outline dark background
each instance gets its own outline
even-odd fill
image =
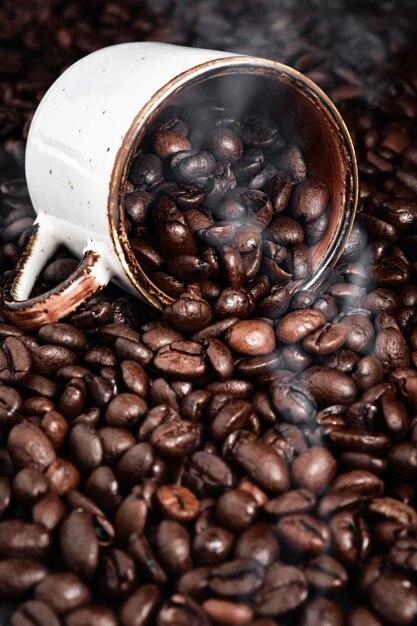
[[[339,106],[355,137],[353,120],[367,110],[378,115],[389,107],[400,118],[417,118],[417,100],[407,93],[408,68],[414,68],[417,57],[414,46],[417,28],[417,1],[309,0],[133,0],[117,1],[3,0],[0,4],[0,181],[23,176],[24,145],[32,114],[46,89],[65,68],[79,58],[103,46],[128,41],[162,41],[182,45],[203,47],[247,53],[278,60],[298,68],[320,84]],[[373,177],[361,148],[357,144],[361,179]],[[0,607],[0,624],[6,624],[10,606]],[[405,97],[399,105],[396,100],[399,94]],[[360,202],[359,211],[363,208],[364,200]]]

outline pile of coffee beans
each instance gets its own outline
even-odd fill
[[[310,247],[318,243],[327,232],[329,191],[325,183],[307,177],[307,164],[298,145],[286,143],[278,126],[271,117],[247,112],[240,118],[218,100],[196,102],[181,111],[169,107],[153,124],[130,167],[124,206],[131,246],[139,263],[153,281],[168,295],[177,297],[186,291],[188,285],[198,283],[204,298],[216,301],[213,306],[220,311],[224,298],[232,292],[246,299],[258,276],[270,281],[270,287],[289,285],[294,281],[309,279],[312,273]],[[269,285],[262,300],[270,295]]]
[[[360,173],[359,215],[342,258],[319,292],[302,291],[292,296],[261,272],[240,288],[221,284],[223,297],[209,298],[201,281],[184,281],[184,289],[160,317],[112,285],[67,319],[27,335],[0,316],[0,623],[12,626],[411,626],[417,622],[417,81],[415,45],[416,9],[406,3],[345,2],[238,0],[166,0],[83,3],[72,0],[36,3],[5,0],[0,9],[1,22],[8,25],[0,40],[0,267],[2,284],[8,280],[27,242],[34,217],[24,180],[24,139],[33,108],[59,71],[86,52],[122,40],[151,39],[248,52],[285,61],[311,76],[336,100],[354,138]],[[62,248],[44,269],[36,287],[38,293],[62,281],[78,263]],[[163,192],[184,216],[179,200]],[[183,111],[170,113],[187,124]],[[199,153],[209,148],[190,144]]]

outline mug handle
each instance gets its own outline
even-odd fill
[[[106,261],[100,253],[90,249],[86,249],[78,266],[64,281],[41,295],[30,298],[30,292],[42,270],[46,259],[50,258],[60,243],[46,225],[37,221],[34,226],[27,246],[10,280],[3,290],[1,298],[1,307],[4,314],[12,323],[25,330],[34,330],[47,323],[54,323],[71,313],[106,286],[110,280],[111,274]]]

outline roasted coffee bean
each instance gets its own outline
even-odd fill
[[[150,153],[148,154],[142,154],[135,158],[132,162],[129,174],[129,178],[136,186],[144,188],[151,189],[157,185],[163,178],[162,163],[158,156]]]
[[[238,489],[227,492],[219,498],[216,508],[216,513],[219,520],[224,526],[233,530],[241,530],[247,528],[254,520],[258,511],[258,505],[254,496],[242,490]]]
[[[126,487],[130,487],[143,478],[149,473],[154,461],[154,451],[149,443],[145,442],[142,442],[129,447],[123,454],[117,464],[115,473],[118,480],[126,484]]]
[[[43,602],[34,600],[23,603],[19,608],[12,616],[10,622],[11,626],[30,626],[34,624],[41,626],[61,626],[57,616],[49,606]]]
[[[310,556],[316,556],[326,551],[330,544],[330,531],[324,523],[311,516],[303,514],[297,515],[287,515],[278,521],[274,528],[277,535],[280,540],[286,548],[300,554],[306,554]]]
[[[193,491],[206,489],[210,492],[218,492],[225,488],[230,488],[233,486],[234,478],[230,469],[224,460],[214,454],[202,451],[194,453],[191,458],[190,472],[187,478],[187,482]]]
[[[360,429],[334,429],[326,434],[326,438],[337,448],[354,453],[358,453],[379,454],[388,448],[390,441],[388,436],[382,433],[376,433],[365,432]]]
[[[352,491],[360,495],[369,496],[373,496],[380,495],[384,489],[384,482],[373,473],[363,470],[356,470],[354,471],[346,472],[342,474],[333,481],[330,486],[330,492],[336,494],[343,494],[352,492]]]
[[[349,349],[361,354],[368,352],[371,344],[374,338],[374,331],[371,323],[368,318],[361,314],[352,314],[343,317],[340,322],[347,327],[346,347]]]
[[[307,513],[312,510],[316,502],[316,498],[313,492],[311,492],[306,489],[299,489],[295,490],[291,490],[277,497],[271,499],[265,504],[264,509],[268,514],[274,518],[281,517],[285,515],[303,513]]]
[[[44,560],[47,556],[51,547],[51,537],[48,531],[40,525],[26,523],[20,520],[12,519],[0,521],[0,555],[5,558],[17,558],[39,560]]]
[[[210,152],[206,151],[198,152],[190,150],[191,151],[183,151],[175,153],[170,161],[170,165],[176,177],[181,181],[189,183],[208,176],[213,172],[215,165],[215,161]]]
[[[336,558],[337,558],[348,566],[353,566],[362,563],[368,555],[371,547],[371,542],[369,530],[364,520],[359,516],[355,516],[347,510],[336,514],[330,521],[330,527],[332,532],[334,549]]]
[[[87,480],[86,485],[86,494],[94,500],[104,511],[111,511],[119,504],[121,497],[119,491],[119,486],[116,478],[111,468],[105,466],[101,466],[92,471]]]
[[[213,305],[213,311],[219,319],[226,318],[231,316],[235,316],[241,319],[251,318],[255,310],[256,304],[255,300],[251,293],[246,288],[240,287],[226,287],[221,292],[218,298]]]
[[[271,394],[272,404],[280,416],[287,420],[296,424],[301,424],[306,423],[314,418],[316,411],[316,403],[314,398],[303,384],[292,377],[287,381],[277,381],[272,383]]]
[[[329,198],[329,192],[326,184],[320,181],[310,179],[296,186],[292,195],[291,204],[291,214],[296,219],[306,223],[313,222],[322,216],[326,209]]]
[[[347,328],[343,324],[335,323],[333,324],[326,324],[325,326],[306,336],[303,341],[303,347],[307,352],[319,355],[325,355],[330,354],[341,348],[345,343],[348,336]]]
[[[158,370],[167,375],[177,377],[184,379],[193,379],[204,375],[206,369],[206,365],[202,347],[197,342],[185,341],[176,341],[169,345],[160,348],[154,358],[154,365]]]
[[[0,389],[0,424],[3,426],[12,426],[19,421],[23,402],[19,393],[13,387],[2,386]]]
[[[124,200],[124,207],[128,214],[134,221],[137,224],[142,225],[147,221],[149,209],[153,203],[155,199],[152,194],[144,190],[138,190],[126,194]]]
[[[164,319],[171,327],[180,332],[193,333],[199,331],[211,321],[212,317],[211,309],[208,303],[201,298],[196,297],[190,294],[185,294],[172,304],[167,306],[164,310]]]
[[[129,552],[139,567],[146,575],[150,579],[160,584],[165,584],[168,578],[167,575],[156,558],[150,545],[148,540],[141,534],[133,533],[129,540]]]
[[[274,213],[280,213],[284,211],[289,201],[293,187],[292,181],[289,175],[279,171],[271,182],[271,196]]]
[[[38,336],[42,341],[61,346],[74,350],[82,350],[86,345],[86,337],[82,331],[70,324],[60,322],[58,323],[44,325],[39,329]]]
[[[298,183],[303,182],[307,175],[307,167],[302,154],[298,146],[291,144],[284,148],[281,154],[280,162],[281,168],[289,174],[294,183]]]
[[[371,611],[365,607],[359,606],[353,609],[348,613],[347,618],[347,626],[381,626],[381,623]]]
[[[410,359],[408,347],[404,337],[400,331],[394,328],[386,328],[377,335],[375,343],[375,355],[382,363],[385,370],[389,369],[393,369],[397,367],[408,367]]]
[[[191,553],[190,536],[186,529],[180,524],[173,520],[165,520],[159,524],[156,537],[156,542],[158,553],[164,566],[171,572],[180,574],[187,570],[191,567]]]
[[[327,213],[323,213],[320,217],[313,221],[305,224],[305,240],[308,246],[313,246],[321,241],[324,237],[328,228],[329,220]]]
[[[220,160],[224,159],[233,162],[238,160],[242,157],[243,149],[243,145],[239,136],[229,129],[225,128],[217,128],[210,132],[207,141],[207,148],[212,153],[216,160]]]
[[[277,338],[284,343],[291,344],[301,340],[312,332],[324,326],[326,322],[325,318],[320,312],[311,310],[301,310],[289,313],[278,323],[276,331]]]
[[[114,612],[108,608],[91,605],[77,609],[65,617],[65,622],[66,626],[88,626],[92,624],[99,626],[117,626],[118,620]]]
[[[297,608],[304,602],[308,594],[308,583],[301,569],[295,567],[282,564],[278,562],[272,565],[266,570],[264,583],[260,590],[254,596],[254,600],[256,611],[260,616],[271,616],[284,615]]]
[[[123,626],[146,626],[149,622],[157,607],[160,596],[160,592],[156,585],[149,584],[140,587],[128,597],[121,607],[120,618]]]
[[[157,622],[156,621],[157,626],[170,626],[173,622],[177,624],[189,624],[195,626],[200,623],[203,626],[208,626],[208,618],[199,605],[190,598],[178,594],[171,597],[170,601],[165,604],[159,612]]]
[[[302,487],[308,489],[314,493],[321,493],[331,483],[337,472],[337,464],[336,460],[330,452],[324,448],[318,447],[313,447],[308,450],[296,458],[292,466],[291,471],[292,480],[298,487]]]
[[[90,515],[80,510],[75,510],[64,520],[60,528],[60,549],[62,557],[69,568],[75,573],[86,579],[90,579],[95,573],[98,563],[99,546]]]
[[[146,414],[147,406],[144,400],[136,395],[131,393],[121,393],[111,401],[107,406],[105,415],[107,424],[113,427],[129,427],[137,423],[138,420]]]
[[[413,508],[400,501],[390,497],[374,497],[367,505],[367,510],[371,516],[399,522],[401,524],[406,527],[415,527],[417,524],[417,514]]]
[[[336,592],[341,589],[345,588],[348,583],[348,573],[344,566],[338,561],[332,557],[327,555],[322,555],[310,562],[305,570],[305,574],[310,585],[311,585],[320,592],[328,593],[329,592]]]
[[[236,537],[229,531],[219,526],[211,526],[200,531],[196,536],[193,543],[193,554],[197,563],[203,565],[216,565],[225,562],[231,552]]]
[[[264,575],[263,567],[251,560],[238,559],[224,564],[212,570],[209,575],[208,583],[208,587],[212,592],[225,597],[241,597],[247,595],[251,595],[262,586]]]
[[[245,427],[252,413],[252,406],[248,401],[237,398],[225,403],[216,414],[211,424],[211,430],[214,438],[223,440],[234,431]]]
[[[275,451],[272,447],[260,442],[253,441],[236,445],[238,446],[234,454],[237,461],[247,472],[257,485],[269,492],[278,493],[285,491],[289,488],[289,472],[286,463]]]
[[[12,483],[13,494],[19,504],[24,505],[28,505],[33,503],[41,496],[47,492],[48,488],[48,482],[41,471],[34,467],[28,467],[17,473]]]
[[[357,391],[356,386],[352,379],[345,374],[334,369],[320,366],[315,366],[306,370],[300,378],[300,381],[305,384],[307,388],[313,396],[319,406],[323,407],[332,404],[350,405],[356,397]]]
[[[249,321],[240,321],[227,331],[225,339],[231,349],[240,353],[253,356],[271,353],[275,346],[275,338],[273,330],[267,323],[255,320]]]
[[[159,426],[152,432],[151,441],[157,452],[163,457],[172,458],[180,458],[187,454],[191,454],[198,446],[200,435],[200,431],[197,425],[181,420],[176,419]]]
[[[34,593],[35,598],[51,607],[59,616],[66,613],[89,603],[91,599],[91,595],[87,586],[83,584],[77,576],[71,573],[58,573],[56,574],[51,574],[42,580],[36,587]]]
[[[342,626],[344,622],[344,616],[340,607],[333,601],[326,598],[318,598],[309,602],[302,608],[299,623],[304,626]]]
[[[156,153],[160,158],[164,159],[178,152],[182,151],[191,150],[191,144],[185,136],[171,130],[161,130],[160,132],[156,133],[153,147]]]
[[[74,459],[81,471],[90,472],[96,468],[102,463],[103,453],[102,444],[97,430],[87,424],[79,423],[72,428],[69,434],[67,442],[70,457]]]
[[[103,449],[103,460],[107,463],[112,464],[116,461],[129,449],[135,444],[135,437],[127,430],[123,428],[105,427],[100,429],[99,433]]]
[[[216,338],[207,339],[206,346],[206,354],[211,365],[220,379],[225,380],[232,378],[234,367],[234,362],[232,354],[226,345],[220,340]]]
[[[228,625],[244,626],[252,622],[253,612],[251,608],[247,606],[233,602],[217,599],[211,599],[205,601],[202,606],[205,612],[213,621],[221,626],[230,626]]]
[[[99,565],[99,583],[103,593],[110,598],[123,598],[130,594],[136,586],[137,582],[137,575],[135,563],[131,557],[124,551],[117,549],[111,549],[104,554],[101,559]]]
[[[9,336],[2,342],[0,350],[0,380],[6,384],[10,384],[18,381],[22,379],[30,372],[32,365],[32,360],[30,352],[24,344],[17,337]]]
[[[66,510],[64,503],[55,493],[49,492],[38,500],[32,507],[32,517],[34,522],[39,524],[50,530],[54,530],[65,516]]]
[[[269,566],[277,559],[280,550],[279,545],[270,525],[262,521],[251,525],[246,531],[241,534],[236,544],[235,551],[236,556],[240,559],[253,559],[265,567]]]
[[[29,592],[48,575],[48,570],[46,566],[36,561],[26,559],[13,558],[9,559],[3,559],[0,563],[0,599],[8,600],[25,596]]]
[[[278,129],[271,119],[259,115],[247,114],[243,116],[238,128],[241,138],[245,145],[256,148],[264,148],[270,146],[279,140],[280,134]]]
[[[369,600],[372,608],[376,613],[384,622],[395,623],[401,625],[413,624],[417,610],[417,589],[413,583],[408,579],[399,574],[393,573],[383,573],[380,577],[375,580],[370,587],[369,594]]]
[[[24,422],[17,424],[10,432],[8,439],[8,447],[12,458],[17,467],[23,468],[32,465],[32,464],[42,469],[46,469],[55,459],[55,452],[49,439],[44,434],[40,428],[28,422]]]
[[[175,485],[167,485],[159,488],[155,494],[156,500],[163,513],[169,518],[181,522],[186,522],[194,520],[198,515],[200,511],[200,504],[192,492],[188,489],[184,487],[179,487]]]

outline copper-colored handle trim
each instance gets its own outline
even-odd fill
[[[70,276],[63,282],[41,295],[21,301],[16,299],[14,293],[16,285],[21,278],[23,272],[30,271],[31,248],[29,243],[29,252],[19,262],[10,282],[5,286],[1,298],[1,307],[4,314],[15,325],[25,330],[35,330],[44,324],[56,322],[71,313],[84,303],[92,296],[97,293],[107,284],[109,277],[103,266],[102,258],[96,251],[86,251],[78,266]]]

